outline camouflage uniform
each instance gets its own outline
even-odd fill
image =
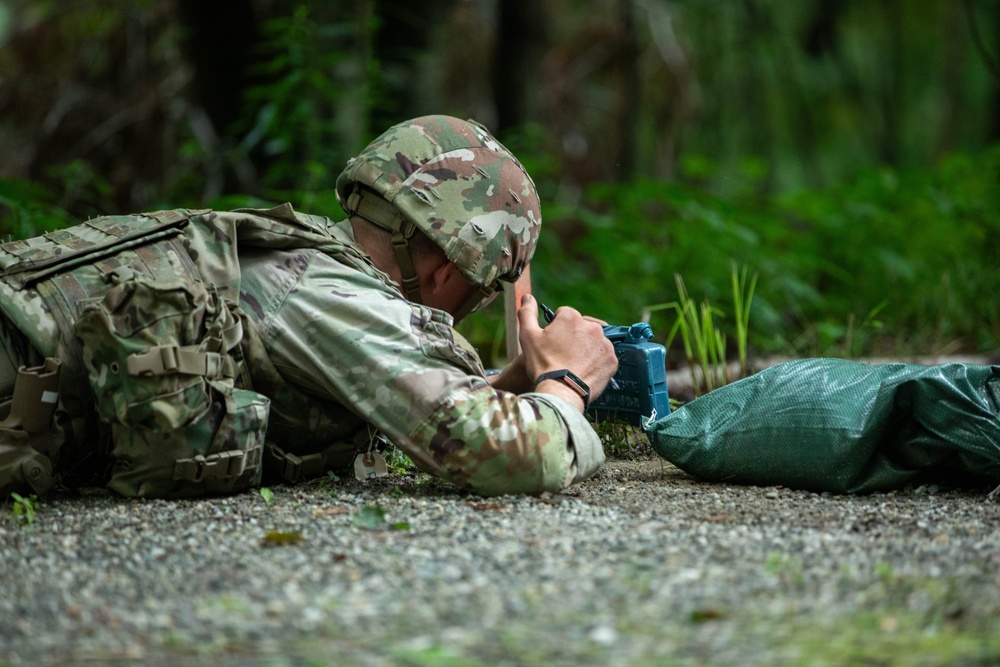
[[[329,464],[344,465],[373,438],[369,423],[402,449],[424,470],[485,495],[558,490],[591,474],[603,460],[602,447],[592,427],[574,405],[550,395],[528,394],[518,396],[493,389],[485,378],[481,361],[466,340],[452,327],[452,316],[405,300],[387,277],[354,253],[338,255],[308,250],[283,252],[267,251],[240,254],[243,273],[240,304],[254,322],[270,363],[284,382],[254,376],[254,387],[272,398],[270,437],[299,456],[325,450]],[[353,249],[350,224],[341,223],[331,228],[332,235]]]
[[[238,360],[237,371],[208,378],[225,395],[234,387],[252,388],[271,399],[264,465],[291,482],[349,465],[357,452],[368,450],[379,432],[407,453],[421,469],[483,495],[556,491],[593,473],[603,461],[603,450],[594,429],[572,404],[549,394],[514,395],[492,388],[472,347],[454,330],[451,316],[402,297],[396,284],[374,266],[355,241],[350,223],[301,214],[286,205],[267,211],[174,211],[93,221],[79,234],[93,236],[95,227],[132,229],[149,223],[153,236],[165,225],[175,225],[182,250],[142,259],[142,247],[100,257],[99,271],[130,283],[129,270],[138,264],[156,281],[191,262],[198,277],[222,303],[242,323],[238,349],[223,348]],[[371,216],[369,191],[391,204],[388,213],[417,223],[487,296],[501,279],[514,280],[529,259],[540,222],[533,188],[520,166],[474,154],[485,151],[510,155],[484,131],[451,118],[435,117],[392,128],[351,163],[337,184],[349,212]],[[0,307],[40,354],[73,360],[74,335],[65,324],[97,297],[90,292],[61,301],[62,317],[39,294],[64,277],[47,273],[29,290],[8,275],[49,239],[3,245]],[[72,404],[85,367],[97,394],[116,365],[91,352],[63,373],[56,423],[66,439],[57,467],[87,459],[99,430],[92,416]],[[407,160],[393,145],[418,135],[435,146],[427,156]],[[135,495],[178,495],[174,487],[153,484],[127,487]],[[72,230],[57,237],[68,249],[81,244]],[[99,405],[102,424],[117,410]],[[103,400],[120,403],[113,386]],[[371,169],[379,159],[391,163],[386,170]],[[209,300],[207,313],[227,309]],[[73,288],[97,282],[73,278]],[[164,463],[178,468],[169,452]],[[61,245],[49,255],[64,255]]]

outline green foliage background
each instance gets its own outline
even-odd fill
[[[677,299],[672,273],[682,274],[691,293],[727,310],[730,271],[734,262],[760,274],[751,327],[751,343],[759,350],[808,355],[854,356],[882,353],[930,354],[950,351],[996,349],[1000,329],[996,295],[1000,293],[1000,213],[1000,146],[976,155],[951,155],[933,168],[904,170],[868,169],[838,187],[775,194],[765,198],[722,197],[684,183],[646,180],[592,186],[581,206],[550,211],[545,224],[560,231],[545,237],[532,275],[551,301],[581,304],[605,318],[621,321],[636,320],[646,306]],[[654,328],[665,335],[670,325],[653,315]]]
[[[282,0],[240,0],[229,10],[254,31],[207,32],[223,49],[198,57],[210,19],[194,0],[66,3],[5,0],[0,9],[0,150],[0,233],[24,238],[98,214],[183,206],[227,208],[290,201],[300,210],[340,217],[332,185],[345,160],[391,122],[429,112],[483,119],[523,159],[542,193],[545,228],[532,270],[534,292],[552,307],[568,304],[618,324],[638,321],[646,307],[676,300],[675,274],[682,275],[692,297],[728,310],[730,271],[735,264],[760,275],[751,317],[751,347],[756,354],[829,355],[988,353],[1000,349],[1000,212],[1000,0],[958,3],[945,0],[804,2],[800,0],[540,2],[525,16],[513,2],[429,0],[417,13],[405,2],[363,0],[353,3]],[[464,322],[463,329],[491,362],[502,362],[502,314],[495,312]],[[244,52],[244,61],[206,82],[211,57]],[[662,340],[671,326],[665,311],[653,311],[652,324]],[[222,102],[204,96],[213,86],[236,86]]]

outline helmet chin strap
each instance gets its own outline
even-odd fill
[[[480,285],[461,306],[453,316],[455,323],[459,322],[476,309],[492,297],[496,292],[495,286],[489,285]]]
[[[347,199],[346,206],[348,214],[356,215],[383,229],[390,232],[395,257],[401,273],[403,287],[409,300],[419,304],[423,303],[419,281],[409,248],[409,243],[417,229],[415,225],[401,215],[396,207],[369,190],[355,183],[354,190]],[[453,316],[455,322],[459,322],[497,293],[497,285],[479,285]]]
[[[413,223],[402,217],[394,206],[369,190],[355,184],[354,190],[347,199],[346,206],[348,214],[356,215],[390,232],[395,257],[401,273],[403,287],[409,300],[419,304],[423,303],[419,281],[409,248],[409,242],[417,228]]]

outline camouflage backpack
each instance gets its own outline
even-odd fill
[[[269,400],[251,390],[240,348],[244,328],[238,306],[205,283],[191,258],[191,240],[182,233],[191,216],[204,212],[168,211],[140,215],[103,217],[40,237],[0,245],[0,309],[45,358],[58,362],[57,401],[46,437],[23,438],[23,428],[0,429],[0,489],[45,492],[52,485],[51,470],[57,467],[77,483],[107,478],[103,469],[110,465],[108,487],[124,495],[170,498],[240,490],[259,483]],[[236,266],[234,246],[225,265]],[[41,470],[34,478],[22,471]]]

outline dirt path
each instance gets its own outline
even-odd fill
[[[658,458],[611,461],[597,477],[558,495],[488,499],[470,496],[421,475],[372,482],[328,481],[297,487],[274,487],[271,503],[257,493],[189,502],[129,501],[103,495],[54,498],[44,503],[30,528],[3,521],[0,573],[0,664],[413,665],[694,665],[999,664],[1000,649],[1000,504],[984,500],[984,494],[927,487],[862,497],[832,496],[783,489],[701,484]]]

